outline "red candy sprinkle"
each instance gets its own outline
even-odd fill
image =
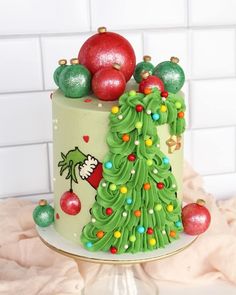
[[[163,189],[164,187],[164,183],[160,182],[158,183],[157,184],[157,188],[159,189]]]
[[[83,101],[87,103],[92,102],[92,99],[86,99]]]
[[[117,252],[117,248],[116,247],[112,247],[111,246],[110,251],[112,254],[116,254]]]
[[[136,106],[136,111],[138,112],[142,112],[143,110],[143,106],[139,104],[137,105]]]
[[[147,230],[147,234],[151,234],[149,235],[153,234],[153,229],[149,227]]]
[[[161,97],[163,97],[167,98],[168,96],[168,92],[166,91],[162,91],[161,93]]]
[[[136,160],[136,156],[134,154],[130,154],[129,156],[128,154],[128,160],[131,161],[135,161]]]
[[[107,208],[106,210],[106,214],[109,215],[111,215],[113,212],[112,208]]]

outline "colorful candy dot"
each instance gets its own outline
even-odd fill
[[[107,185],[104,181],[102,184],[102,187],[106,187]]]
[[[162,234],[165,235],[166,235],[166,231],[164,230],[162,230]]]
[[[153,235],[153,231],[154,232],[152,228],[149,227],[147,230],[147,234],[151,235],[152,233]]]
[[[91,248],[93,246],[92,242],[87,242],[86,245],[87,248]]]
[[[144,190],[149,190],[151,187],[150,183],[145,183],[143,186]]]
[[[170,237],[175,238],[176,236],[176,232],[174,231],[170,231],[170,235],[169,233]]]
[[[135,127],[137,129],[141,129],[143,124],[141,123],[143,122],[136,122]]]
[[[161,204],[157,204],[155,207],[156,212],[157,211],[161,211],[162,209],[162,205]]]
[[[167,110],[167,109],[166,105],[161,105],[160,110],[162,112],[166,112]]]
[[[128,142],[130,140],[130,136],[128,134],[124,134],[122,137],[122,139],[124,142]]]
[[[176,188],[176,184],[173,184],[172,187],[175,188]]]
[[[153,209],[149,209],[148,213],[151,214],[155,213],[154,212],[154,210]]]
[[[129,154],[127,158],[128,158],[129,161],[135,161],[136,160],[136,156],[133,154]]]
[[[110,249],[111,254],[116,254],[117,252],[117,248],[112,246]]]
[[[127,245],[128,244],[124,245],[124,249],[126,249],[126,250],[130,247]]]
[[[157,169],[153,169],[153,173],[156,174],[158,173],[158,170]]]
[[[107,169],[111,169],[113,165],[112,166],[112,162],[109,161],[105,163],[105,168]]]
[[[120,238],[121,236],[121,232],[119,231],[115,231],[114,234],[115,239],[116,238]]]
[[[135,170],[133,168],[131,171],[131,174],[135,174]]]
[[[123,186],[121,188],[120,186],[120,191],[122,194],[126,194],[128,190],[127,187]]]
[[[104,232],[102,231],[98,231],[96,235],[100,240],[104,235]]]
[[[139,145],[139,141],[137,140],[135,140],[134,144],[137,145]]]
[[[103,106],[102,103],[98,103],[98,107],[101,108]]]
[[[182,227],[182,222],[181,221],[178,221],[175,223],[176,227],[180,228],[178,227]]]
[[[106,214],[109,215],[111,215],[113,212],[112,208],[107,208],[106,210]]]
[[[91,220],[92,223],[95,223],[96,221],[95,217],[94,219],[93,217]]]
[[[123,115],[119,114],[121,115],[118,115],[118,119],[121,120],[123,119]]]
[[[169,158],[168,157],[164,157],[163,160],[164,165],[165,164],[169,164]]]
[[[168,96],[168,92],[166,91],[162,91],[161,93],[161,97],[163,97],[167,98]]]
[[[151,110],[147,110],[146,112],[149,116],[152,112]]]
[[[134,214],[136,217],[140,217],[141,215],[141,211],[140,210],[136,210],[135,209]]]
[[[153,160],[152,159],[148,159],[146,162],[148,166],[152,166],[153,164]]]
[[[138,226],[137,229],[138,233],[142,234],[143,233],[145,232],[145,228],[142,226]]]
[[[154,113],[153,115],[152,113],[152,119],[155,121],[159,120],[160,116],[158,113]]]
[[[133,202],[132,198],[130,197],[126,199],[126,203],[129,205],[131,205]]]
[[[119,107],[117,106],[113,106],[111,110],[112,114],[117,114],[119,111]]]
[[[169,204],[167,207],[167,211],[170,212],[172,212],[174,208],[172,204]]]
[[[175,102],[175,105],[176,109],[180,109],[182,106],[183,105],[179,102]]]
[[[110,184],[109,188],[111,191],[115,191],[117,187],[115,184]]]
[[[151,93],[152,93],[152,89],[147,87],[144,89],[144,94],[147,95]]]
[[[149,147],[151,147],[153,143],[151,139],[147,139],[146,141],[145,139],[145,145]]]
[[[164,183],[160,182],[157,183],[157,188],[161,190],[162,189],[164,188]]]
[[[179,112],[178,114],[178,118],[184,118],[184,112]]]
[[[122,215],[123,217],[127,217],[128,215],[128,213],[127,212],[123,212]]]
[[[129,90],[129,96],[135,96],[136,95],[136,91],[135,90],[131,90],[130,92]]]
[[[129,241],[131,242],[135,242],[136,241],[136,237],[137,236],[133,235],[129,237]]]
[[[156,244],[156,239],[152,238],[150,240],[149,238],[149,243],[151,246],[155,246]]]
[[[142,112],[143,110],[143,106],[141,104],[137,104],[139,105],[136,105],[136,111],[138,112]]]

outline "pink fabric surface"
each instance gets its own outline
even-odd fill
[[[0,294],[22,294],[27,295],[42,294],[79,294],[85,283],[101,270],[101,265],[82,262],[77,263],[73,260],[56,253],[45,246],[37,236],[31,215],[36,204],[17,198],[0,201]],[[213,196],[204,191],[201,177],[186,165],[184,179],[184,201],[188,203],[200,198],[205,199],[212,216],[211,225],[207,232],[200,236],[196,242],[190,247],[177,255],[155,262],[151,262],[136,266],[137,271],[142,267],[148,276],[152,277],[156,282],[161,281],[184,283],[192,283],[207,282],[220,278],[236,284],[236,197],[230,195],[228,200],[216,202]],[[112,266],[102,266],[109,270]]]

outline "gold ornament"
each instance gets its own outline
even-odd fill
[[[180,150],[181,146],[181,136],[172,135],[166,142],[166,143],[168,147],[168,153],[172,153],[177,150]]]

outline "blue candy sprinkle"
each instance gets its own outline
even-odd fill
[[[112,162],[106,162],[105,164],[105,168],[110,169],[111,169],[113,165],[112,166]]]
[[[175,223],[176,227],[181,227],[182,225],[181,221],[178,221]]]
[[[159,120],[160,116],[158,113],[154,113],[153,115],[152,113],[152,119],[155,121]]]
[[[87,242],[86,245],[87,248],[91,248],[93,246],[92,242]]]
[[[130,204],[128,205],[132,204],[133,200],[132,202],[132,198],[127,198],[126,202],[128,203],[126,204]]]
[[[144,233],[145,232],[145,228],[143,226],[139,226],[137,229],[138,232],[140,233]]]
[[[169,158],[165,157],[163,159],[164,164],[169,164]]]

